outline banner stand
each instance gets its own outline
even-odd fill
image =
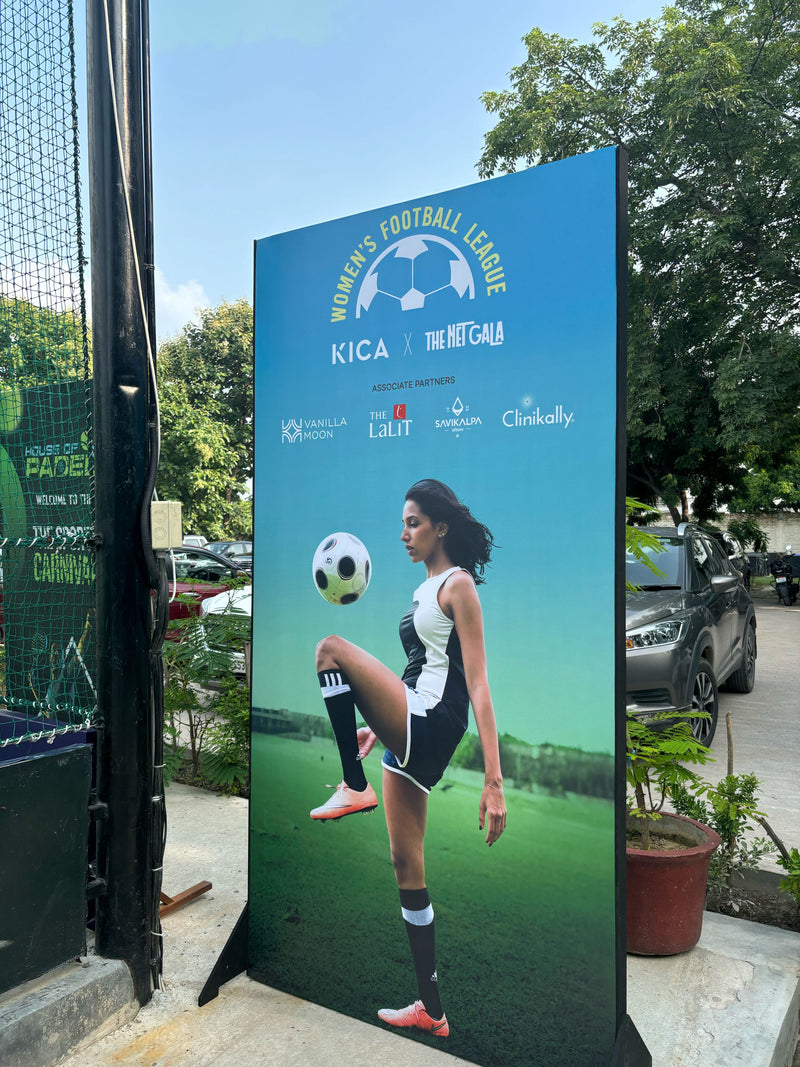
[[[439,1012],[431,913],[440,907],[435,940],[443,963],[449,1053],[474,1064],[651,1067],[651,1059],[626,1011],[623,803],[624,652],[621,646],[627,249],[625,155],[613,147],[264,239],[255,244],[255,529],[269,528],[265,595],[254,595],[247,947],[233,938],[200,1002],[245,964],[253,980],[363,1022],[436,1032],[437,1018],[376,1008],[404,1002],[415,982]],[[352,647],[366,650],[385,667],[374,678],[376,692],[398,691],[394,666],[404,662],[409,701],[421,653],[433,655],[423,733],[405,730],[405,759],[372,757],[375,798],[343,814],[383,806],[386,820],[346,820],[340,834],[318,830],[339,807],[315,808],[350,756],[332,743],[328,703],[354,690],[325,676],[331,666],[360,669]],[[478,670],[491,663],[492,697],[480,702],[473,731],[464,694],[467,675],[455,619],[440,623],[427,583],[451,572],[465,570],[480,587],[481,627],[461,617]],[[489,855],[473,827],[486,764],[485,733],[493,764],[496,733],[510,827]],[[433,896],[397,913],[396,872],[417,861],[429,788],[444,777],[424,826]],[[565,594],[561,562],[584,558],[587,514],[593,516],[592,549],[602,565],[594,576],[591,612]],[[369,725],[402,743],[398,706]],[[341,706],[351,743],[357,703],[349,695]],[[485,588],[477,579],[494,541],[498,540]],[[393,770],[421,787],[424,797],[395,781]],[[290,501],[285,520],[275,524],[275,505]],[[353,914],[370,937],[352,937]],[[403,619],[403,657],[397,647],[397,619]],[[405,938],[401,919],[424,934]],[[458,540],[470,528],[474,550]],[[399,833],[410,813],[415,830]]]
[[[245,904],[232,932],[210,974],[198,998],[198,1006],[201,1007],[217,997],[221,986],[247,970],[248,914],[248,904]],[[630,1016],[624,1015],[618,1031],[610,1067],[652,1067],[652,1057]]]
[[[249,924],[248,905],[246,903],[230,936],[208,978],[198,998],[198,1006],[201,1007],[218,996],[220,987],[247,969],[248,928]]]
[[[616,1039],[611,1067],[652,1067],[652,1057],[644,1042],[630,1017],[625,1015],[620,1025]]]
[[[201,1007],[217,997],[221,986],[247,970],[248,909],[246,903],[232,932],[210,974],[198,998],[198,1006]],[[625,1015],[618,1030],[610,1067],[652,1067],[652,1057],[629,1015]]]

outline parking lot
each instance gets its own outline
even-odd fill
[[[711,748],[716,761],[702,768],[703,776],[715,783],[727,773],[727,743],[726,716],[730,712],[732,725],[734,774],[755,773],[762,782],[759,794],[761,808],[770,824],[787,847],[800,847],[800,657],[800,603],[789,607],[779,604],[772,589],[753,589],[753,597],[756,605],[758,653],[755,687],[749,695],[720,691],[719,724]],[[759,865],[766,869],[781,871],[773,856],[764,858]]]

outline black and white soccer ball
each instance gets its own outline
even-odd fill
[[[475,289],[472,271],[463,253],[449,241],[434,234],[422,234],[403,237],[385,250],[373,263],[360,286],[356,307],[356,318],[374,308],[393,306],[403,311],[410,311],[426,307],[432,302],[439,304],[439,310],[445,310],[447,303],[458,303],[466,296],[473,300]]]
[[[313,581],[320,595],[330,603],[336,605],[345,605],[353,603],[361,597],[368,587],[371,575],[371,562],[367,549],[357,537],[347,532],[336,532],[323,539],[314,554],[312,565]]]

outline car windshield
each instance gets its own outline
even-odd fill
[[[655,574],[646,563],[635,558],[630,552],[626,552],[626,581],[641,588],[680,587],[681,564],[683,548],[683,540],[679,538],[658,537],[659,547],[663,550],[645,549],[644,553],[661,574]]]
[[[186,580],[190,570],[198,564],[197,559],[175,557],[175,576],[177,580]]]
[[[185,580],[191,581],[210,582],[218,582],[224,577],[230,576],[231,568],[225,565],[222,561],[203,560],[193,562],[191,566],[185,574]]]
[[[187,581],[217,582],[231,574],[233,568],[222,560],[211,557],[202,556],[191,552],[185,553],[175,552],[174,557],[174,580],[172,574],[172,567],[168,565],[168,573],[170,573],[170,580]]]

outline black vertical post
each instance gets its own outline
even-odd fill
[[[149,468],[149,380],[147,346],[148,310],[139,293],[147,293],[145,253],[149,224],[143,177],[143,136],[142,19],[140,0],[87,0],[87,41],[91,246],[92,320],[97,531],[100,541],[97,556],[97,678],[101,729],[98,759],[98,799],[107,805],[108,817],[101,824],[98,845],[98,867],[108,890],[98,901],[95,944],[100,955],[124,959],[130,966],[139,1002],[145,1004],[152,994],[150,935],[154,925],[150,846],[152,803],[152,724],[148,663],[151,630],[150,584],[142,543],[140,516]]]
[[[626,150],[618,148],[616,157],[617,189],[617,439],[615,502],[615,632],[614,653],[615,661],[616,761],[615,765],[616,973],[617,1034],[610,1067],[652,1067],[652,1057],[627,1012],[626,899],[625,847],[626,777],[626,663],[624,643],[625,627],[625,598],[624,593],[625,553],[627,434],[627,343],[628,321],[628,158]]]

